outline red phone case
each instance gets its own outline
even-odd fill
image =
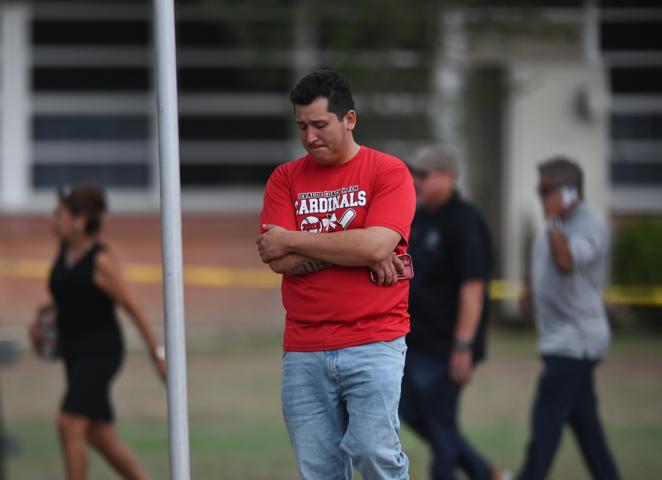
[[[402,254],[397,256],[402,262],[405,268],[405,273],[401,275],[398,275],[398,280],[411,280],[414,276],[414,272],[412,258],[410,254]],[[377,279],[373,271],[370,271],[370,277],[373,282],[376,283]]]
[[[405,268],[405,272],[403,275],[399,275],[397,279],[402,279],[411,280],[414,276],[414,270],[413,265],[412,258],[410,254],[403,254],[398,256],[398,257],[402,262]]]

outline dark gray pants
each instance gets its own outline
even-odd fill
[[[592,360],[582,360],[556,356],[543,356],[544,368],[538,384],[537,391],[532,413],[531,436],[524,465],[519,476],[519,480],[542,480],[546,478],[559,445],[563,427],[568,422],[575,435],[593,480],[619,480],[618,471],[608,446],[598,413],[598,407],[594,387],[594,372],[597,362]]]

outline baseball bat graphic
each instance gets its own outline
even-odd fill
[[[356,211],[355,210],[350,208],[345,211],[338,222],[342,227],[344,229],[346,229],[348,225],[353,219],[356,215]]]

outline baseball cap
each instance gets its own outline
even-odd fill
[[[450,171],[456,174],[459,174],[459,163],[456,155],[451,149],[438,145],[419,147],[406,162],[408,166],[413,173],[424,173],[434,169],[439,170]]]

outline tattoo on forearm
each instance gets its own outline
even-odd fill
[[[292,275],[299,275],[312,273],[316,272],[330,268],[332,264],[324,261],[307,258],[296,264],[291,270],[290,273]]]

